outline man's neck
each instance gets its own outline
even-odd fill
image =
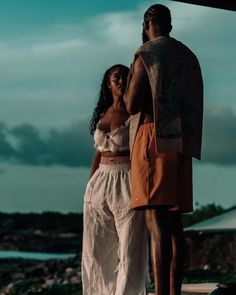
[[[154,32],[151,32],[149,41],[150,40],[153,40],[159,38],[159,37],[163,37],[170,38],[169,34],[162,34],[156,31],[152,31]]]

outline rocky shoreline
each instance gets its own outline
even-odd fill
[[[46,295],[78,295],[82,294],[81,271],[80,263],[81,259],[80,255],[76,255],[74,258],[64,259],[56,259],[44,261],[14,258],[15,259],[1,259],[0,264],[0,295],[31,295],[35,294]]]
[[[57,253],[77,253],[74,258],[61,259],[41,260],[14,258],[8,258],[0,259],[0,295],[66,295],[81,295],[81,258],[79,253],[81,253],[82,234],[82,214],[76,214],[72,213],[66,214],[47,212],[41,214],[31,213],[27,214],[13,213],[15,214],[0,213],[0,250],[10,250],[32,252]]]
[[[77,253],[81,250],[82,238],[82,214],[67,214],[53,213],[47,212],[49,213],[37,214],[18,214],[20,213],[12,214],[0,213],[0,250],[12,250],[32,252],[61,253]]]
[[[23,214],[17,213],[0,213],[0,250],[10,250],[31,252],[58,253],[77,253],[75,257],[66,259],[38,260],[13,258],[9,259],[0,259],[0,295],[80,295],[82,294],[81,273],[81,256],[83,224],[83,218],[82,214],[69,213],[65,214],[50,212],[45,212],[40,214],[32,213]],[[235,258],[236,233],[224,235],[213,235],[205,238],[198,250],[198,268],[192,269],[187,262],[184,278],[184,283],[207,282],[230,282],[235,283],[236,279]],[[183,221],[185,227],[221,213],[225,210],[218,206],[211,204],[196,210],[191,214],[184,215]],[[206,264],[207,269],[201,267]]]

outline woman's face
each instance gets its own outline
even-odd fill
[[[114,98],[114,96],[122,97],[124,93],[126,88],[127,80],[127,76],[128,74],[126,70],[118,67],[114,69],[113,69],[112,73],[111,73],[109,78],[108,87],[110,90]]]

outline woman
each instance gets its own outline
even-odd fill
[[[100,96],[92,117],[90,129],[91,133],[94,137],[97,152],[92,165],[91,177],[86,190],[84,202],[84,222],[82,266],[83,295],[138,295],[145,294],[145,283],[147,267],[147,240],[143,212],[131,210],[129,136],[129,116],[124,105],[123,96],[127,82],[128,68],[122,65],[114,65],[105,72],[101,87]]]

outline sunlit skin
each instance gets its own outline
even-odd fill
[[[108,109],[102,118],[101,122],[98,126],[98,128],[103,130],[107,132],[109,132],[123,125],[128,118],[129,117],[129,113],[127,111],[124,103],[123,96],[126,86],[127,80],[127,76],[125,72],[121,69],[120,68],[116,68],[111,74],[109,79],[108,86],[112,94],[113,98],[113,103]],[[106,155],[112,156],[115,154],[111,152],[107,152],[102,154],[103,156]]]
[[[126,109],[123,98],[123,94],[124,94],[127,82],[127,74],[122,68],[116,67],[112,72],[109,78],[108,85],[113,97],[113,104],[109,107],[99,123],[98,128],[106,132],[111,132],[125,124],[125,123],[130,116]],[[97,152],[94,159],[90,175],[91,177],[98,167],[101,159],[101,157],[129,157],[129,152],[126,151],[122,152],[112,152],[109,151],[105,152]]]
[[[185,252],[185,240],[180,213],[172,212],[165,206],[158,206],[154,209],[145,210],[145,217],[146,223],[150,236],[150,249],[153,274],[155,286],[155,295],[180,295],[181,293],[182,276],[184,264]],[[133,115],[141,111],[142,111],[141,123],[153,122],[153,111],[151,90],[147,73],[143,63],[140,57],[136,57],[133,67],[133,72],[129,74],[129,86],[124,95],[124,99],[128,112]],[[169,37],[169,32],[168,34],[165,27],[163,32],[156,24],[150,20],[143,22],[143,40],[144,42],[158,38],[160,36],[164,36]]]

